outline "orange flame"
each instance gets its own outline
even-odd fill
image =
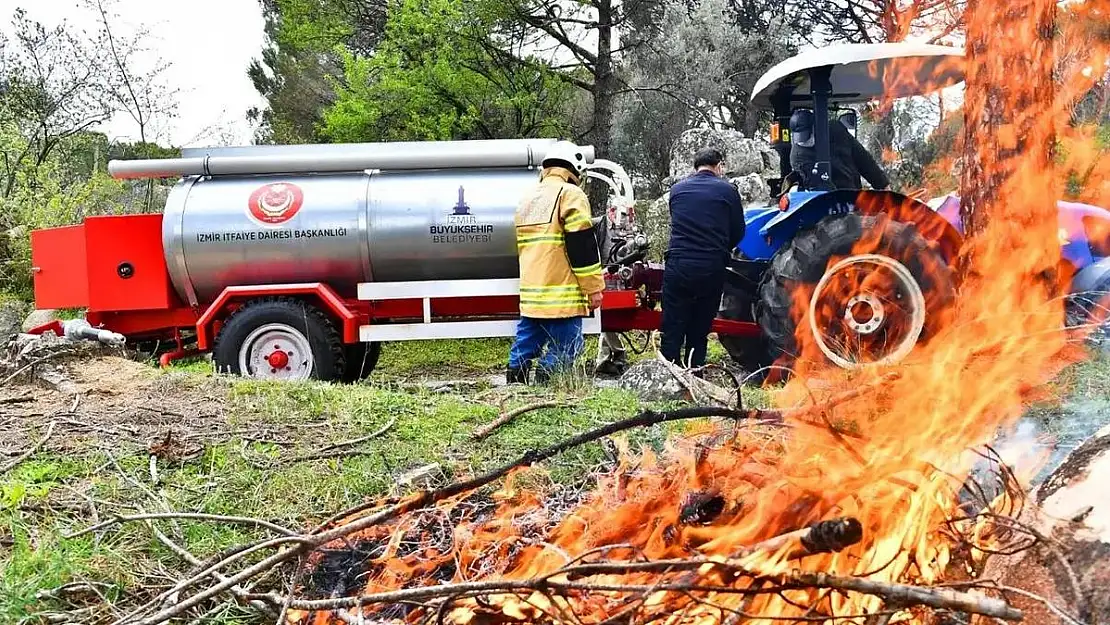
[[[880,194],[861,193],[857,201],[862,229],[851,245],[834,249],[826,267],[860,254],[893,255],[926,286],[921,296],[927,322],[913,352],[899,363],[847,370],[828,367],[815,335],[799,322],[797,374],[774,399],[782,407],[813,401],[828,391],[876,383],[895,369],[900,377],[826,411],[821,425],[797,419],[784,430],[744,430],[728,442],[709,446],[704,435],[670,440],[661,455],[622,453],[620,466],[563,518],[554,519],[537,494],[510,480],[485,504],[479,495],[463,495],[435,508],[362,533],[327,549],[374,545],[348,595],[450,582],[549,579],[569,583],[559,570],[576,559],[605,557],[625,561],[701,557],[723,559],[740,555],[747,570],[768,576],[798,569],[901,583],[934,584],[972,576],[984,552],[957,553],[966,547],[957,535],[987,544],[998,539],[998,527],[961,518],[959,491],[977,457],[969,452],[1015,421],[1037,388],[1081,356],[1062,331],[1056,201],[1062,195],[1064,171],[1085,171],[1089,198],[1105,199],[1110,179],[1091,130],[1069,127],[1069,106],[1105,72],[1108,0],[1068,5],[1057,21],[1074,48],[1056,68],[1055,87],[1023,70],[1046,72],[1055,54],[1043,22],[1055,5],[1051,0],[981,0],[966,17],[971,41],[980,46],[970,56],[966,117],[975,149],[963,142],[964,171],[975,172],[974,209],[985,219],[981,230],[960,248],[942,222],[922,217],[911,204]],[[635,622],[718,623],[743,614],[752,622],[870,614],[884,608],[878,596],[805,588],[747,595],[722,590],[698,595],[658,588],[660,572],[593,575],[592,586],[638,586],[643,590],[581,590],[553,595],[538,591],[456,599],[444,615],[450,623],[521,621],[600,623],[626,612]],[[827,329],[846,319],[845,307],[878,307],[877,300],[850,303],[852,294],[897,290],[899,271],[883,266],[834,276],[823,288],[832,298],[814,302],[814,284],[799,284],[794,294],[797,317],[820,314]],[[852,516],[862,524],[863,540],[843,551],[790,559],[796,543],[748,553],[748,547],[824,519]],[[709,568],[696,574],[702,583],[746,589],[753,577],[732,578]],[[415,621],[429,616],[428,608],[374,608],[377,617]],[[330,612],[291,611],[292,622],[343,623]],[[1062,167],[1055,167],[1047,150],[1056,136],[1068,149]],[[893,83],[920,79],[918,70],[886,76]],[[923,613],[910,610],[898,619],[926,623]],[[442,544],[428,545],[439,526]],[[1003,493],[991,505],[1013,504]],[[697,433],[721,433],[702,425]]]

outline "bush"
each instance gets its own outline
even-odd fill
[[[122,182],[113,179],[103,173],[97,173],[87,180],[63,188],[50,171],[44,171],[38,177],[37,184],[20,186],[8,198],[0,198],[0,212],[13,227],[0,235],[0,290],[28,300],[33,298],[33,278],[31,270],[30,233],[36,229],[76,224],[81,222],[85,216],[117,214],[140,211],[130,207],[142,206],[141,202],[135,202],[133,191]]]

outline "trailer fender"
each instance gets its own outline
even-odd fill
[[[954,226],[923,202],[894,191],[852,190],[839,190],[825,193],[808,192],[793,194],[798,196],[796,200],[792,197],[788,208],[769,221],[760,229],[760,233],[768,242],[771,248],[777,249],[792,239],[798,231],[815,225],[821,220],[829,216],[857,213],[867,216],[885,213],[895,221],[903,223],[912,223],[927,241],[937,244],[946,261],[950,264],[954,263],[963,239]]]
[[[1110,283],[1110,257],[1107,257],[1091,264],[1078,271],[1074,276],[1071,282],[1070,293],[1075,294],[1089,293],[1097,289],[1104,288],[1106,284]]]
[[[329,312],[338,321],[343,341],[347,344],[359,342],[359,318],[328,285],[321,283],[301,283],[292,284],[234,286],[225,288],[199,319],[196,324],[197,347],[201,350],[209,350],[215,333],[213,329],[215,323],[225,315],[228,308],[244,301],[261,297],[276,296],[296,296],[309,298],[323,310]]]

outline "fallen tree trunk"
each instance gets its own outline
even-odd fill
[[[990,556],[981,576],[984,583],[996,582],[1014,605],[1027,613],[1029,622],[1046,625],[1110,624],[1110,527],[1110,427],[1108,425],[1070,453],[1063,463],[1031,494],[1029,504],[1015,522],[1007,524],[1014,530],[1027,533],[1033,542],[1030,548],[1011,556]]]

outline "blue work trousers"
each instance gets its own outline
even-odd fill
[[[719,309],[724,285],[726,268],[722,264],[698,260],[668,259],[665,264],[662,297],[661,341],[660,348],[662,355],[670,361],[693,367],[705,365],[708,337],[712,323]]]
[[[581,317],[553,319],[522,317],[518,325],[515,340],[510,350],[509,361],[509,368],[520,368],[543,354],[538,366],[549,373],[561,368],[569,369],[584,350],[584,342]]]

